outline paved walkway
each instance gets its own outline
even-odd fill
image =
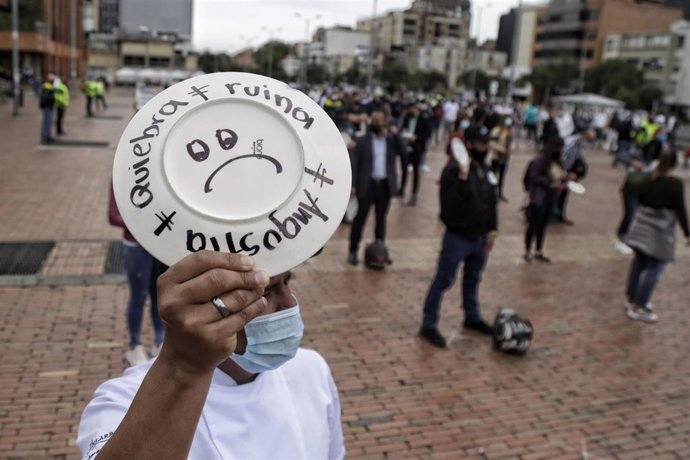
[[[630,259],[613,251],[613,234],[620,212],[617,191],[623,172],[611,169],[604,153],[590,153],[591,175],[586,181],[587,193],[570,201],[570,216],[578,223],[573,227],[549,227],[546,248],[554,263],[547,265],[522,263],[521,174],[530,155],[524,151],[515,155],[510,166],[507,189],[510,202],[500,206],[501,234],[486,271],[480,294],[484,315],[492,319],[498,306],[512,306],[532,320],[536,330],[534,345],[526,357],[514,357],[494,352],[486,338],[463,330],[457,285],[445,296],[441,330],[454,338],[448,351],[431,348],[416,338],[424,295],[434,271],[441,235],[435,182],[444,161],[441,152],[433,149],[429,159],[433,172],[425,173],[419,206],[410,209],[394,200],[389,219],[389,244],[395,264],[382,273],[345,265],[348,229],[343,225],[321,255],[297,270],[293,286],[304,308],[306,328],[304,345],[319,350],[330,363],[342,397],[344,427],[349,458],[581,459],[585,450],[590,459],[690,458],[690,349],[687,345],[690,250],[679,246],[678,261],[668,269],[654,297],[661,320],[653,326],[627,320],[622,307],[623,284]],[[0,287],[0,458],[79,458],[74,443],[80,413],[98,384],[123,372],[126,340],[125,313],[127,289],[120,279],[101,279],[107,242],[119,239],[119,232],[107,224],[106,206],[111,163],[117,139],[131,113],[131,93],[120,88],[109,95],[111,106],[107,113],[122,119],[84,119],[80,99],[68,112],[66,128],[70,138],[108,141],[111,147],[67,149],[37,146],[39,115],[30,98],[20,118],[12,119],[9,105],[0,106],[4,148],[0,153],[0,241],[52,240],[57,242],[42,269],[47,285]],[[69,283],[79,276],[91,285]]]

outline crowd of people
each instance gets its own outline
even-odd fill
[[[420,307],[420,337],[434,347],[447,348],[448,342],[438,329],[442,299],[461,269],[464,328],[493,336],[494,328],[481,314],[478,289],[490,254],[499,236],[498,206],[516,197],[507,196],[503,185],[516,148],[532,150],[534,155],[521,175],[526,198],[522,209],[526,215],[524,262],[551,263],[544,251],[546,231],[551,222],[573,225],[566,212],[569,195],[588,174],[587,150],[599,142],[612,150],[615,163],[629,168],[622,191],[625,213],[617,232],[622,243],[633,254],[623,302],[629,318],[653,323],[658,319],[649,300],[667,264],[674,257],[676,222],[689,238],[682,181],[669,175],[677,161],[667,119],[665,128],[652,129],[653,115],[628,129],[624,112],[602,126],[602,117],[527,104],[500,105],[462,101],[451,95],[374,95],[332,88],[310,94],[333,119],[347,145],[352,165],[352,196],[358,200],[357,212],[351,224],[347,263],[358,266],[364,227],[373,206],[375,215],[374,241],[385,246],[387,213],[394,197],[413,210],[421,193],[428,151],[434,146],[445,152],[446,162],[438,180],[440,219],[445,227],[435,273]],[[266,273],[255,270],[253,260],[246,256],[203,251],[190,255],[157,277],[156,263],[129,234],[111,194],[110,222],[123,228],[131,296],[128,307],[130,350],[127,357],[134,366],[123,375],[102,385],[84,411],[77,441],[86,458],[175,457],[273,458],[284,451],[299,458],[343,458],[345,454],[338,393],[327,364],[316,352],[299,348],[303,330],[299,301],[290,288],[290,271],[269,278]],[[149,360],[139,338],[145,297],[150,295],[157,360]],[[386,256],[385,265],[395,262]]]

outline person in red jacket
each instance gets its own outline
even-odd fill
[[[148,361],[149,357],[141,341],[141,326],[146,299],[150,296],[151,304],[151,316],[155,334],[154,339],[154,345],[150,355],[157,356],[164,338],[164,328],[158,312],[156,281],[160,271],[160,263],[143,248],[135,239],[126,226],[115,201],[113,188],[111,182],[109,204],[109,221],[111,225],[123,228],[122,250],[130,293],[127,309],[127,324],[130,337],[129,346],[126,357],[130,365],[134,366]]]

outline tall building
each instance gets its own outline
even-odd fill
[[[512,8],[509,12],[502,15],[499,20],[499,27],[496,42],[496,50],[506,53],[508,62],[511,63],[515,29],[517,18],[517,8]]]
[[[49,72],[55,72],[64,78],[69,78],[74,70],[77,77],[82,76],[85,68],[85,63],[82,3],[68,0],[24,0],[18,2],[20,67],[26,75],[32,74],[39,79]],[[11,15],[10,8],[0,9],[0,68],[12,69],[11,52],[12,48],[11,27]],[[76,40],[76,48],[72,47],[73,26]],[[73,24],[73,6],[75,22]]]
[[[606,35],[631,31],[640,32],[666,31],[672,23],[682,17],[682,11],[653,1],[645,0],[551,0],[549,4],[539,16],[537,26],[533,60],[535,64],[553,61],[568,60],[579,63],[580,69],[587,69],[601,63],[602,47]]]
[[[376,54],[381,53],[390,56],[394,55],[411,67],[427,70],[437,70],[447,74],[449,87],[455,86],[457,78],[466,66],[466,52],[468,47],[470,23],[470,3],[466,0],[416,0],[408,10],[392,11],[376,17],[363,19],[357,22],[357,31],[372,33],[372,46]]]
[[[528,70],[531,66],[534,43],[538,16],[545,7],[541,5],[524,5],[520,10],[514,8],[500,17],[498,34],[496,42],[496,50],[507,53],[507,61],[510,66],[514,65],[522,69]],[[516,51],[515,56],[513,56],[513,51]],[[518,36],[514,36],[517,32]]]
[[[97,29],[99,32],[108,34],[116,32],[119,26],[119,14],[120,0],[94,0],[94,3],[97,4],[98,16],[98,25]]]
[[[129,35],[138,33],[143,30],[154,33],[173,33],[182,39],[191,40],[192,30],[192,0],[119,0],[119,32]]]
[[[602,57],[604,61],[612,59],[622,60],[634,64],[643,75],[646,83],[652,84],[660,88],[665,93],[664,102],[670,105],[690,106],[690,49],[687,45],[690,41],[690,21],[681,20],[672,24],[668,31],[662,32],[654,32],[611,34],[606,37],[603,49]]]

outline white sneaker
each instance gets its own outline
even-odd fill
[[[136,366],[147,362],[149,358],[147,354],[143,345],[138,345],[126,352],[126,358],[130,365],[131,366]]]
[[[651,323],[656,323],[658,320],[658,315],[651,311],[646,308],[630,308],[626,313],[629,318],[635,320]]]
[[[158,356],[160,352],[162,347],[162,342],[161,344],[153,346],[150,351],[150,355],[153,357],[157,357]]]
[[[430,172],[431,170],[430,166],[426,165],[428,164],[423,164],[421,167],[422,171],[426,172]]]
[[[413,172],[413,167],[410,163],[410,165],[408,165],[407,170],[409,172]]]
[[[631,309],[632,309],[634,305],[630,302],[629,301],[625,301],[624,303],[624,307],[626,312]]]
[[[629,255],[633,254],[633,252],[632,248],[628,246],[628,245],[621,241],[618,241],[615,246],[616,250],[620,253],[624,255]]]

